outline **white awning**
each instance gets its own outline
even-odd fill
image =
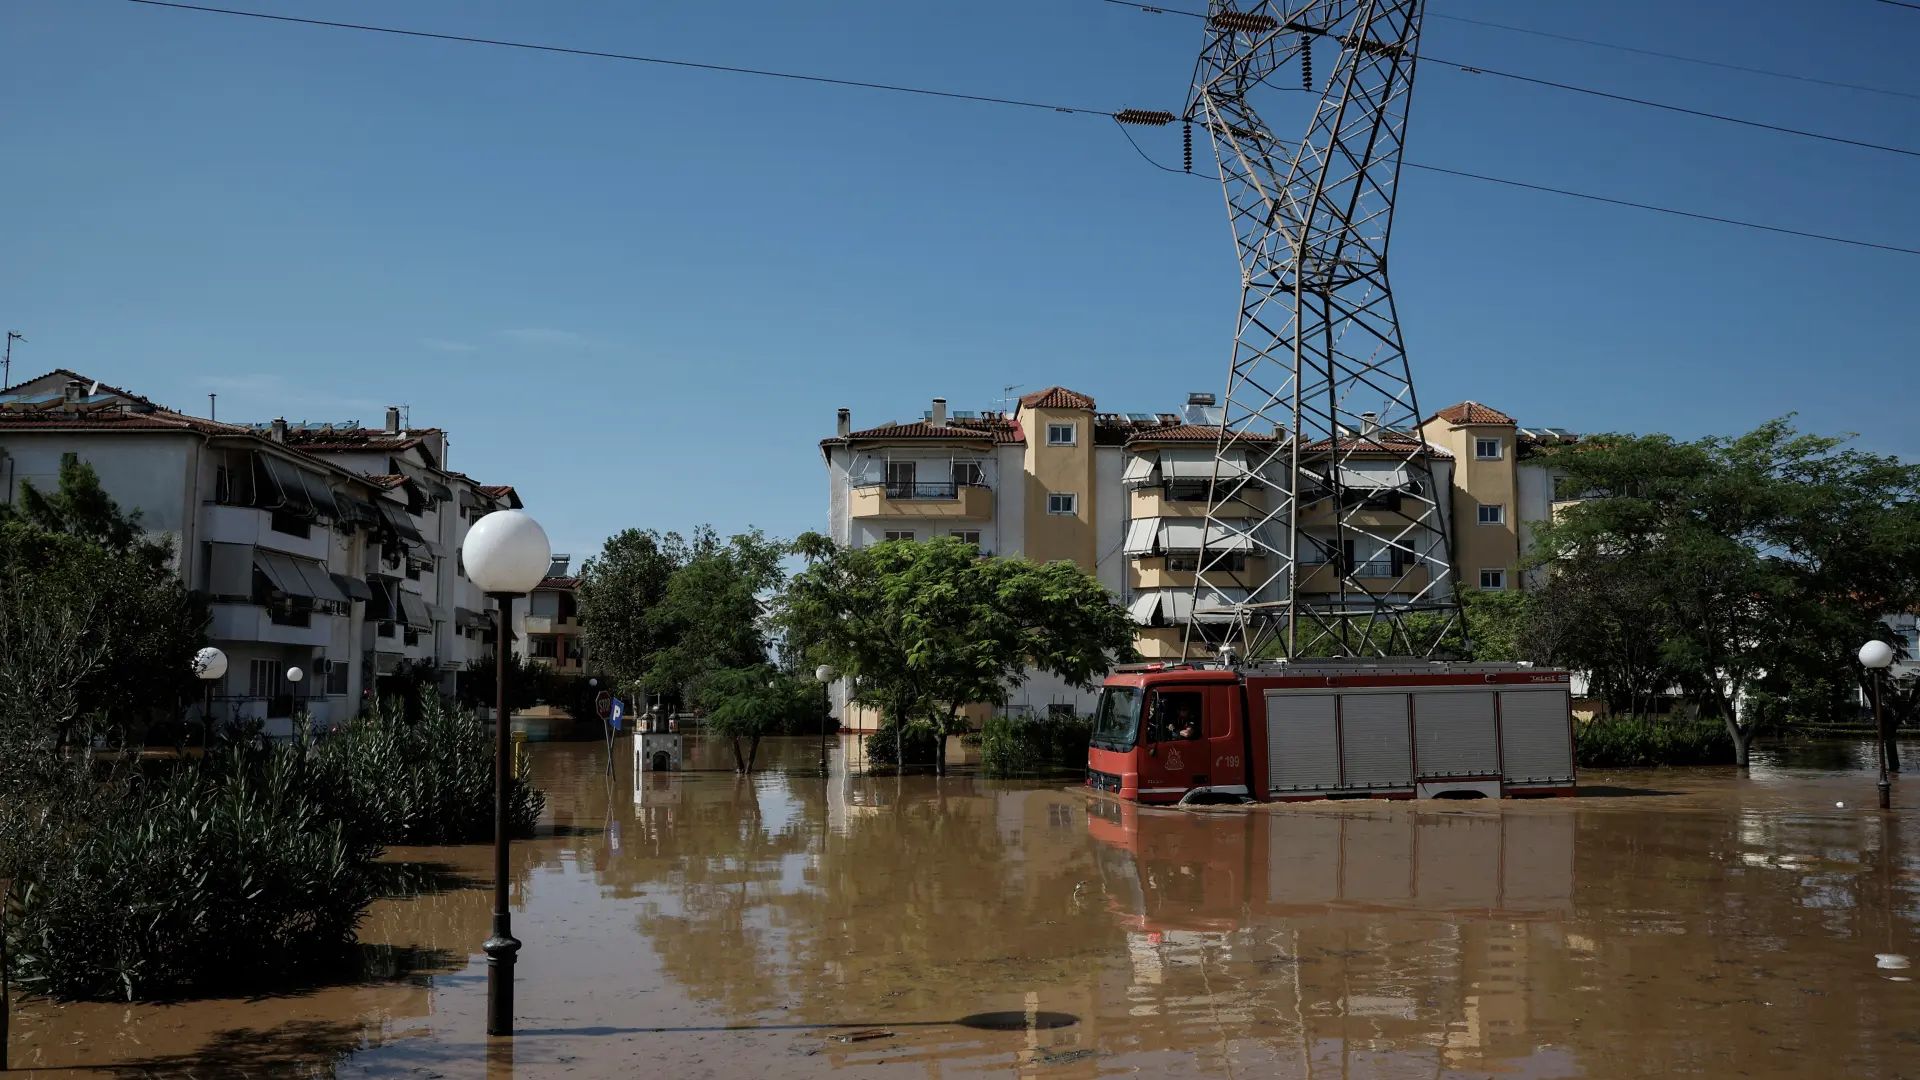
[[[1228,450],[1216,460],[1215,451],[1210,449],[1169,449],[1161,452],[1161,468],[1164,476],[1171,480],[1234,480],[1249,475],[1244,451]]]
[[[1135,519],[1129,524],[1124,547],[1125,553],[1130,556],[1141,556],[1155,554],[1159,520],[1152,518]]]
[[[1161,594],[1157,592],[1147,592],[1137,596],[1129,607],[1129,614],[1137,625],[1150,625],[1160,609]]]
[[[1402,490],[1409,486],[1409,478],[1405,464],[1401,462],[1350,460],[1339,468],[1340,483],[1344,488],[1370,490]]]
[[[1164,552],[1198,552],[1204,549],[1216,552],[1251,552],[1257,547],[1253,536],[1237,527],[1223,523],[1215,523],[1209,528],[1204,520],[1160,519],[1159,548]]]
[[[1128,455],[1122,478],[1124,484],[1139,486],[1151,485],[1159,482],[1159,454],[1154,452]]]

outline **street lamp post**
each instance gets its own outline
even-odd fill
[[[203,725],[207,731],[202,736],[211,732],[212,724],[212,698],[215,684],[223,678],[228,668],[228,660],[222,650],[210,646],[199,649],[191,662],[192,671],[204,684]]]
[[[1892,664],[1894,654],[1892,648],[1886,641],[1872,640],[1861,646],[1858,655],[1859,661],[1867,671],[1871,689],[1875,731],[1879,752],[1879,776],[1878,785],[1879,805],[1881,809],[1891,809],[1891,787],[1889,775],[1889,738],[1883,722],[1881,704],[1881,685],[1884,671]]]
[[[467,533],[460,552],[469,577],[497,602],[496,646],[495,877],[492,934],[482,947],[488,958],[487,1034],[513,1035],[513,976],[520,942],[511,935],[509,906],[509,796],[512,761],[510,723],[507,708],[507,655],[512,639],[512,608],[514,598],[530,592],[543,579],[551,560],[550,542],[540,525],[522,511],[500,510],[482,517]]]
[[[823,701],[825,706],[821,720],[818,770],[823,777],[829,775],[829,768],[827,742],[827,726],[831,716],[830,682],[836,677],[836,671],[829,665],[823,664],[816,667],[814,673],[817,681],[821,683],[823,690]]]

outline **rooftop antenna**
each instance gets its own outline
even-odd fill
[[[1022,388],[1025,384],[1014,384],[1012,385],[1004,386],[1002,395],[998,403],[999,407],[997,411],[1003,414],[1008,411],[1006,407],[1009,401],[1015,400],[1013,397],[1013,392]]]
[[[216,405],[217,393],[209,393],[209,420],[216,420]]]
[[[15,340],[26,341],[23,335],[16,331],[10,330],[6,331],[3,368],[0,370],[0,391],[11,387],[11,346]]]

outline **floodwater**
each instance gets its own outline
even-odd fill
[[[515,931],[521,939],[518,1038],[490,1042],[481,1034],[490,893],[486,847],[396,850],[428,879],[425,896],[379,904],[362,930],[384,966],[381,979],[278,997],[162,1005],[16,1005],[11,1064],[35,1077],[753,1077],[974,1075],[1439,1078],[1920,1076],[1920,984],[1904,958],[1920,955],[1920,810],[1880,814],[1858,744],[1762,753],[1754,769],[1584,773],[1581,799],[1517,803],[1340,803],[1186,811],[1125,807],[1057,783],[995,783],[972,777],[866,777],[815,773],[816,744],[800,738],[766,746],[773,770],[746,780],[720,771],[634,777],[623,740],[610,777],[599,744],[539,744],[534,768],[553,796],[541,838],[515,845]],[[1920,760],[1913,760],[1895,801],[1920,807]],[[703,747],[692,764],[723,762]]]

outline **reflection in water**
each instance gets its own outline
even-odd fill
[[[1900,816],[1833,810],[1872,796],[1871,777],[1760,760],[1749,777],[1708,770],[1588,776],[1590,790],[1643,794],[1539,804],[1315,804],[1245,810],[1153,810],[1092,798],[1077,788],[948,777],[815,776],[816,744],[803,738],[766,746],[774,770],[749,778],[715,770],[633,776],[628,746],[576,745],[539,745],[534,768],[553,793],[545,836],[515,847],[515,928],[527,942],[519,970],[520,1038],[482,1037],[488,858],[485,846],[396,852],[422,896],[378,904],[362,935],[396,961],[382,979],[278,999],[153,1007],[28,1005],[16,1020],[15,1065],[106,1065],[138,1075],[396,1075],[509,1078],[677,1073],[729,1076],[956,1074],[1338,1077],[1803,1076],[1893,1077],[1920,1045],[1920,993],[1896,961],[1919,954],[1920,868]],[[691,739],[689,764],[723,759]]]

